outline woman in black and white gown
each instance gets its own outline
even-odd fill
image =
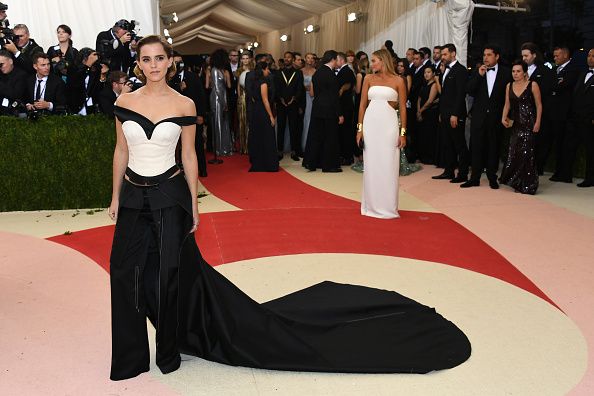
[[[164,374],[174,371],[181,365],[180,352],[225,364],[279,370],[386,373],[423,373],[457,366],[470,357],[470,342],[461,330],[430,308],[394,292],[326,281],[262,304],[257,303],[203,260],[193,234],[198,225],[197,190],[197,165],[194,143],[196,112],[193,102],[168,87],[167,78],[175,74],[172,47],[160,36],[146,36],[138,44],[136,73],[147,84],[135,92],[119,96],[115,107],[117,140],[113,164],[113,195],[108,214],[117,220],[110,262],[112,317],[112,380],[127,379],[149,370],[149,352],[146,323],[147,316],[156,329],[156,364]],[[181,135],[183,171],[175,164],[175,149]]]
[[[373,52],[371,59],[371,67],[375,74],[366,76],[363,85],[359,110],[359,119],[357,137],[357,144],[364,140],[364,148],[363,152],[365,168],[361,209],[362,215],[386,219],[398,218],[398,184],[400,161],[400,150],[406,146],[406,113],[407,89],[404,81],[400,76],[396,75],[391,55],[387,50],[383,49]],[[399,105],[400,123],[400,131],[398,116],[394,106]]]

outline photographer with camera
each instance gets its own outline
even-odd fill
[[[178,92],[194,101],[197,113],[197,125],[195,141],[195,148],[197,155],[199,170],[199,176],[203,177],[207,176],[205,151],[204,150],[204,138],[203,133],[206,114],[206,98],[205,89],[199,77],[191,71],[185,70],[185,65],[182,56],[178,53],[174,51],[174,60],[177,72],[175,76],[170,81],[170,86]]]
[[[26,82],[27,74],[15,66],[12,54],[5,50],[0,50],[0,115],[17,115],[26,112],[23,103],[26,96]]]
[[[98,96],[98,101],[101,112],[111,118],[114,118],[114,107],[116,99],[122,94],[131,92],[132,88],[132,82],[128,80],[127,74],[121,71],[113,71],[108,74],[107,83],[99,93]]]
[[[28,77],[27,82],[27,95],[28,93],[26,108],[30,112],[54,114],[65,113],[66,107],[65,85],[62,79],[51,73],[51,63],[48,55],[44,53],[38,53],[33,56],[33,66],[36,71],[36,75]]]
[[[134,61],[136,44],[139,39],[136,34],[135,29],[137,21],[129,21],[122,19],[115,24],[111,29],[99,33],[96,40],[96,47],[102,59],[108,60],[111,71],[118,70],[129,74],[129,70]]]
[[[68,67],[74,64],[78,51],[77,49],[73,47],[73,43],[71,39],[72,31],[69,26],[63,24],[58,26],[57,31],[58,44],[55,45],[48,48],[47,53],[50,59],[54,73],[65,82],[67,81]]]
[[[31,40],[28,27],[24,24],[18,24],[13,28],[15,41],[7,39],[4,48],[12,53],[15,59],[15,65],[27,73],[31,75],[35,73],[35,69],[33,67],[32,57],[37,53],[43,53],[43,49],[32,39]]]
[[[66,86],[68,107],[73,114],[85,115],[98,112],[96,96],[101,88],[100,77],[101,72],[98,52],[92,49],[85,47],[80,50],[73,66],[68,69],[68,81]]]

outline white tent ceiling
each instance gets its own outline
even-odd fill
[[[176,47],[182,46],[185,52],[208,51],[222,46],[233,47],[256,39],[258,35],[287,27],[312,17],[346,5],[354,0],[205,0],[197,3],[193,0],[160,0],[160,7],[161,15],[176,13],[179,18],[179,22],[171,25],[169,31]]]

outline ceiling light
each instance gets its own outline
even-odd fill
[[[290,36],[286,34],[284,34],[280,36],[280,40],[284,42],[288,41],[290,40]]]
[[[170,35],[170,34],[168,30],[169,29],[164,28],[166,29],[163,29],[163,32],[164,36],[169,37]]]
[[[357,22],[357,21],[361,20],[364,15],[363,13],[359,12],[352,12],[347,14],[347,22]]]
[[[244,51],[243,47],[242,49],[241,47],[239,50],[240,53],[243,53]]]
[[[167,40],[168,43],[171,44],[173,43],[173,39],[170,37],[168,37]]]
[[[173,15],[173,21],[177,23],[179,20],[178,16],[177,15],[175,11],[172,15]]]
[[[256,48],[260,45],[259,44],[257,41],[253,43],[253,47]]]

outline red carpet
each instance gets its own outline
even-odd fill
[[[471,270],[509,282],[554,304],[540,289],[503,257],[472,233],[443,214],[407,211],[400,211],[402,218],[395,220],[381,220],[360,216],[358,203],[319,190],[309,186],[283,171],[276,174],[248,173],[245,156],[226,159],[223,165],[209,168],[209,177],[202,181],[208,189],[218,197],[245,210],[239,211],[202,214],[197,240],[205,259],[212,265],[262,257],[308,253],[349,253],[372,254],[411,258],[447,264]],[[77,250],[88,256],[108,271],[113,225],[77,232],[71,235],[60,235],[49,239]],[[365,271],[365,262],[361,261],[361,268]]]

